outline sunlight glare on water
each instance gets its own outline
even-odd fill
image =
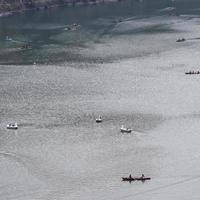
[[[0,19],[0,144],[0,199],[6,199],[25,200],[30,199],[53,200],[57,199],[84,200],[93,200],[144,199],[179,199],[183,200],[196,199],[200,194],[198,189],[200,173],[199,168],[199,109],[199,76],[186,76],[185,72],[191,70],[198,70],[199,60],[199,39],[200,32],[198,11],[200,4],[197,0],[190,1],[184,0],[166,1],[134,1],[130,0],[93,6],[54,8],[43,11],[31,11]],[[146,183],[136,182],[130,184],[121,181],[121,177],[130,175],[139,176],[143,173],[152,179]],[[18,130],[6,130],[6,123],[17,122],[19,126]],[[121,124],[133,130],[131,134],[122,134],[120,130]],[[97,124],[95,120],[100,114],[103,118],[103,123]],[[75,23],[80,25],[77,30],[67,29]],[[22,45],[31,43],[32,49],[23,49]],[[187,38],[182,44],[175,41],[179,38]],[[5,41],[6,36],[11,37],[12,41]]]

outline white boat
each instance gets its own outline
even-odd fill
[[[120,129],[121,132],[124,133],[131,133],[132,131],[132,129],[128,128],[126,128],[122,125]]]
[[[75,31],[80,29],[81,25],[79,24],[74,23],[74,24],[69,25],[64,28],[64,30],[69,31]]]
[[[18,127],[17,123],[11,123],[7,125],[7,129],[14,129],[14,130],[18,129]]]
[[[96,117],[96,123],[101,123],[103,121],[101,116],[100,115],[97,119]]]
[[[6,35],[6,39],[4,40],[8,41],[12,41],[12,38],[11,38],[7,36]]]

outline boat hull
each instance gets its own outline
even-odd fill
[[[142,178],[142,177],[137,178],[137,177],[134,178],[122,177],[122,181],[126,181],[130,182],[135,181],[142,181],[151,180],[151,178],[150,177],[146,177]]]
[[[189,71],[191,72],[185,72],[186,75],[193,75],[200,74],[200,71],[194,71],[196,72],[192,71],[193,72]]]
[[[130,129],[121,129],[119,130],[123,133],[131,133],[133,131]]]
[[[9,124],[7,125],[7,129],[11,129],[15,130],[19,128],[18,127],[17,123],[13,123],[15,124]]]
[[[100,119],[96,119],[96,123],[101,123],[103,121]]]
[[[7,129],[11,129],[16,130],[19,128],[17,127],[7,127]]]

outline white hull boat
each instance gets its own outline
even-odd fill
[[[101,116],[98,116],[100,117],[96,119],[96,123],[101,123],[103,121]]]
[[[128,128],[126,128],[122,125],[120,129],[121,132],[124,133],[131,133],[132,131],[132,129]]]
[[[11,129],[15,130],[19,128],[18,127],[17,123],[11,123],[7,125],[7,129]]]

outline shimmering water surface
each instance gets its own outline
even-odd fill
[[[0,170],[0,199],[30,200],[35,199],[47,200],[68,199],[72,200],[141,199],[162,199],[166,200],[177,199],[185,200],[192,199],[199,199],[200,172],[199,167],[200,149],[199,145],[200,137],[200,109],[199,76],[186,76],[185,72],[191,70],[199,70],[200,6],[200,1],[178,0],[173,1],[163,0],[147,0],[139,1],[129,0],[92,6],[58,7],[43,11],[31,11],[0,19]],[[143,183],[135,182],[131,184],[122,182],[121,177],[130,175],[139,176],[143,173],[151,177],[151,181]],[[6,124],[10,122],[18,122],[20,128],[16,131],[6,130]],[[122,124],[133,129],[132,134],[120,134],[120,128]],[[99,115],[103,115],[103,123],[96,125],[95,118]],[[81,25],[77,30],[66,30],[74,23]],[[24,44],[30,44],[32,49],[21,49]],[[185,38],[186,42],[180,43],[175,42],[179,38]],[[11,40],[6,40],[7,35]]]

